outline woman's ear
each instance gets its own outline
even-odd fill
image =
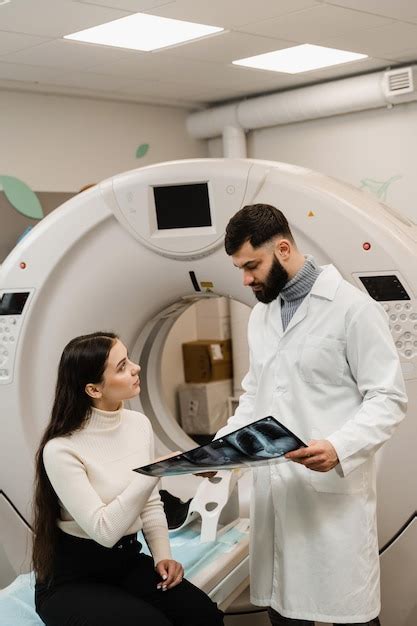
[[[92,398],[97,399],[102,397],[102,391],[100,385],[96,385],[91,383],[88,383],[85,387],[85,392]]]

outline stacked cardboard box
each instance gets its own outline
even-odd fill
[[[230,339],[231,335],[229,302],[227,298],[223,297],[215,298],[205,298],[196,303],[196,312],[197,336],[202,339],[213,338],[219,340]]]
[[[232,377],[233,373],[229,302],[227,298],[208,297],[202,299],[196,303],[196,319],[198,340],[182,344],[185,384],[178,389],[181,420],[184,430],[191,435],[204,435],[215,434],[220,427],[224,425],[228,417],[228,399],[232,392]]]
[[[214,340],[205,339],[188,342],[182,344],[185,381],[191,383],[202,383],[228,379],[232,378],[232,359],[231,340]]]
[[[181,423],[184,431],[192,435],[207,434],[215,434],[226,422],[228,418],[228,398],[232,392],[232,379],[218,381],[205,383],[192,383],[179,386],[179,398],[181,419]]]

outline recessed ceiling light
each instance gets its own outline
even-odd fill
[[[11,0],[0,0],[0,6],[7,4],[11,2]]]
[[[223,28],[211,26],[141,13],[136,14],[125,17],[71,34],[63,37],[67,39],[144,51],[149,51],[189,41],[223,31]]]
[[[301,45],[271,52],[233,61],[233,64],[266,70],[293,74],[345,63],[365,58],[367,58],[367,55],[347,51],[308,44]]]

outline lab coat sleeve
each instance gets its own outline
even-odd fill
[[[327,438],[335,448],[341,464],[337,468],[338,473],[345,476],[355,469],[377,451],[390,437],[405,415],[407,404],[407,398],[399,358],[389,328],[385,312],[379,305],[372,301],[362,306],[350,321],[346,330],[347,336],[347,358],[352,375],[356,381],[359,391],[362,396],[362,403],[357,413],[338,430]]]
[[[248,326],[249,360],[249,369],[242,381],[242,387],[244,392],[239,399],[239,404],[233,416],[228,419],[227,424],[216,433],[215,440],[254,421],[254,407],[258,384],[258,380],[253,352],[251,348],[251,343],[253,334],[254,316],[252,311]]]

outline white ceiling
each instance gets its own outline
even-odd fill
[[[350,75],[362,73],[417,61],[417,0],[89,0],[12,0],[5,5],[0,1],[0,89],[16,89],[165,104],[194,108]],[[146,53],[77,42],[61,39],[64,35],[135,13],[140,12],[224,27],[226,32],[190,43]],[[371,58],[327,69],[292,75],[232,66],[234,60],[302,43],[319,44],[367,54]]]

